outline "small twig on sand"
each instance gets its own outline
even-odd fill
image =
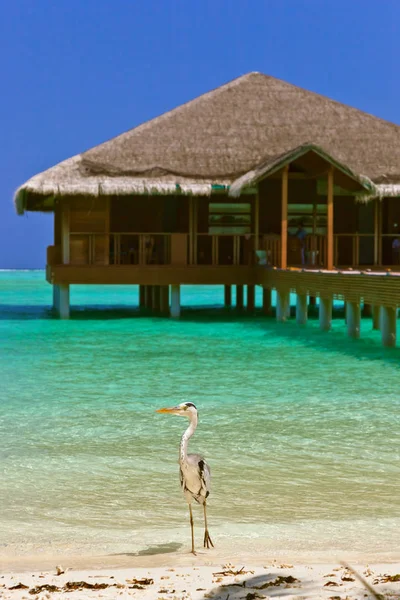
[[[360,574],[349,565],[345,562],[341,562],[342,566],[346,568],[347,570],[352,572],[354,575],[364,586],[373,596],[376,600],[383,600],[383,596],[382,595],[377,593],[370,583],[365,580]]]

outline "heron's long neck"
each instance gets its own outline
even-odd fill
[[[196,415],[190,416],[190,425],[183,434],[181,439],[179,453],[179,462],[185,462],[187,458],[187,452],[189,439],[191,438],[194,433],[196,429],[198,420]]]

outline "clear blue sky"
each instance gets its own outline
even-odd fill
[[[12,200],[14,190],[31,176],[63,160],[249,71],[262,71],[400,124],[400,0],[20,0],[0,0],[0,140],[0,268],[42,268],[45,263],[45,249],[52,239],[52,216],[33,213],[20,217],[15,216]]]

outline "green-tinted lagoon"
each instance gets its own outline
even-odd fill
[[[259,314],[251,317],[216,307],[223,299],[222,288],[184,286],[181,301],[186,308],[180,321],[138,315],[136,287],[78,287],[72,290],[72,319],[64,322],[52,317],[50,309],[51,287],[44,281],[44,272],[0,272],[0,556],[46,553],[67,554],[104,554],[145,552],[148,548],[166,545],[186,551],[189,541],[187,508],[179,488],[177,451],[184,420],[154,413],[156,408],[189,399],[199,408],[200,423],[190,449],[204,453],[212,469],[213,485],[209,506],[210,532],[218,547],[263,549],[266,556],[307,555],[323,558],[327,554],[388,559],[398,556],[398,532],[400,528],[400,349],[382,349],[377,332],[372,332],[370,321],[362,320],[362,340],[347,340],[343,320],[334,319],[332,332],[322,334],[313,318],[305,329],[293,323],[280,324]],[[200,542],[201,511],[195,511],[197,537]]]

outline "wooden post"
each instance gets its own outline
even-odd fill
[[[167,285],[162,285],[164,286],[160,286],[160,312],[165,315],[169,314],[169,286]]]
[[[363,316],[367,317],[371,317],[372,315],[372,305],[367,303],[364,300],[363,306],[363,310],[362,312]]]
[[[151,309],[152,305],[152,286],[150,285],[146,285],[145,288],[145,307]]]
[[[61,246],[62,264],[69,264],[70,260],[70,214],[69,207],[66,203],[62,205],[61,220]]]
[[[188,198],[189,220],[189,259],[188,264],[191,265],[193,264],[193,196],[189,196]]]
[[[195,195],[192,199],[193,203],[193,207],[192,212],[193,213],[192,220],[193,226],[192,224],[193,234],[193,264],[197,264],[197,230],[198,226],[197,223],[198,219],[197,198]]]
[[[156,285],[155,285],[153,286],[152,287],[152,307],[153,311],[157,313],[158,312],[160,311],[160,286]]]
[[[382,265],[382,214],[383,200],[378,200],[378,253],[378,266]]]
[[[142,285],[139,285],[139,307],[141,308],[145,307],[146,290],[146,286]]]
[[[378,197],[374,201],[374,265],[379,265],[379,203],[381,202]]]
[[[253,285],[247,285],[247,311],[252,312],[254,311],[255,307],[255,286]]]
[[[286,321],[288,313],[288,306],[290,306],[289,301],[289,291],[285,290],[277,290],[276,318],[277,321],[282,322]]]
[[[231,285],[224,285],[224,304],[226,308],[230,308],[232,304],[232,294]]]
[[[332,313],[332,297],[325,298],[321,297],[320,296],[319,313],[319,318],[320,330],[327,331],[331,329]]]
[[[316,304],[316,296],[314,296],[310,295],[309,298],[309,302],[310,306],[315,306]]]
[[[299,294],[298,292],[296,299],[296,320],[298,324],[305,325],[307,322],[308,317],[307,302],[307,294]]]
[[[171,286],[171,317],[174,318],[179,318],[180,316],[180,308],[181,310],[180,301],[180,285],[178,284],[174,284],[172,285]]]
[[[396,336],[397,314],[397,307],[391,307],[381,306],[381,330],[382,342],[383,346],[390,347],[394,347],[396,344]]]
[[[254,250],[258,250],[259,248],[259,189],[257,184],[257,190],[255,198],[254,213],[254,227],[255,239]],[[253,255],[252,260],[254,257]]]
[[[243,285],[237,285],[236,288],[236,308],[241,309],[243,308],[244,302],[244,292]]]
[[[380,328],[380,305],[373,305],[372,310],[372,329],[375,330],[379,330]]]
[[[59,285],[53,284],[53,308],[56,312],[58,315],[59,313],[60,302]]]
[[[288,178],[289,166],[287,165],[283,168],[282,175],[281,205],[281,262],[280,266],[283,270],[287,268],[287,219],[288,197]]]
[[[59,315],[61,319],[69,319],[70,313],[70,293],[69,284],[61,284],[57,287],[59,287]]]
[[[266,314],[270,314],[271,312],[271,308],[272,304],[271,299],[271,289],[263,287],[263,313]]]
[[[333,260],[333,227],[334,193],[334,170],[333,166],[331,166],[328,173],[328,185],[327,208],[327,269],[332,270],[334,265]]]
[[[361,315],[360,304],[359,302],[347,301],[347,332],[349,337],[358,338],[360,337]]]

